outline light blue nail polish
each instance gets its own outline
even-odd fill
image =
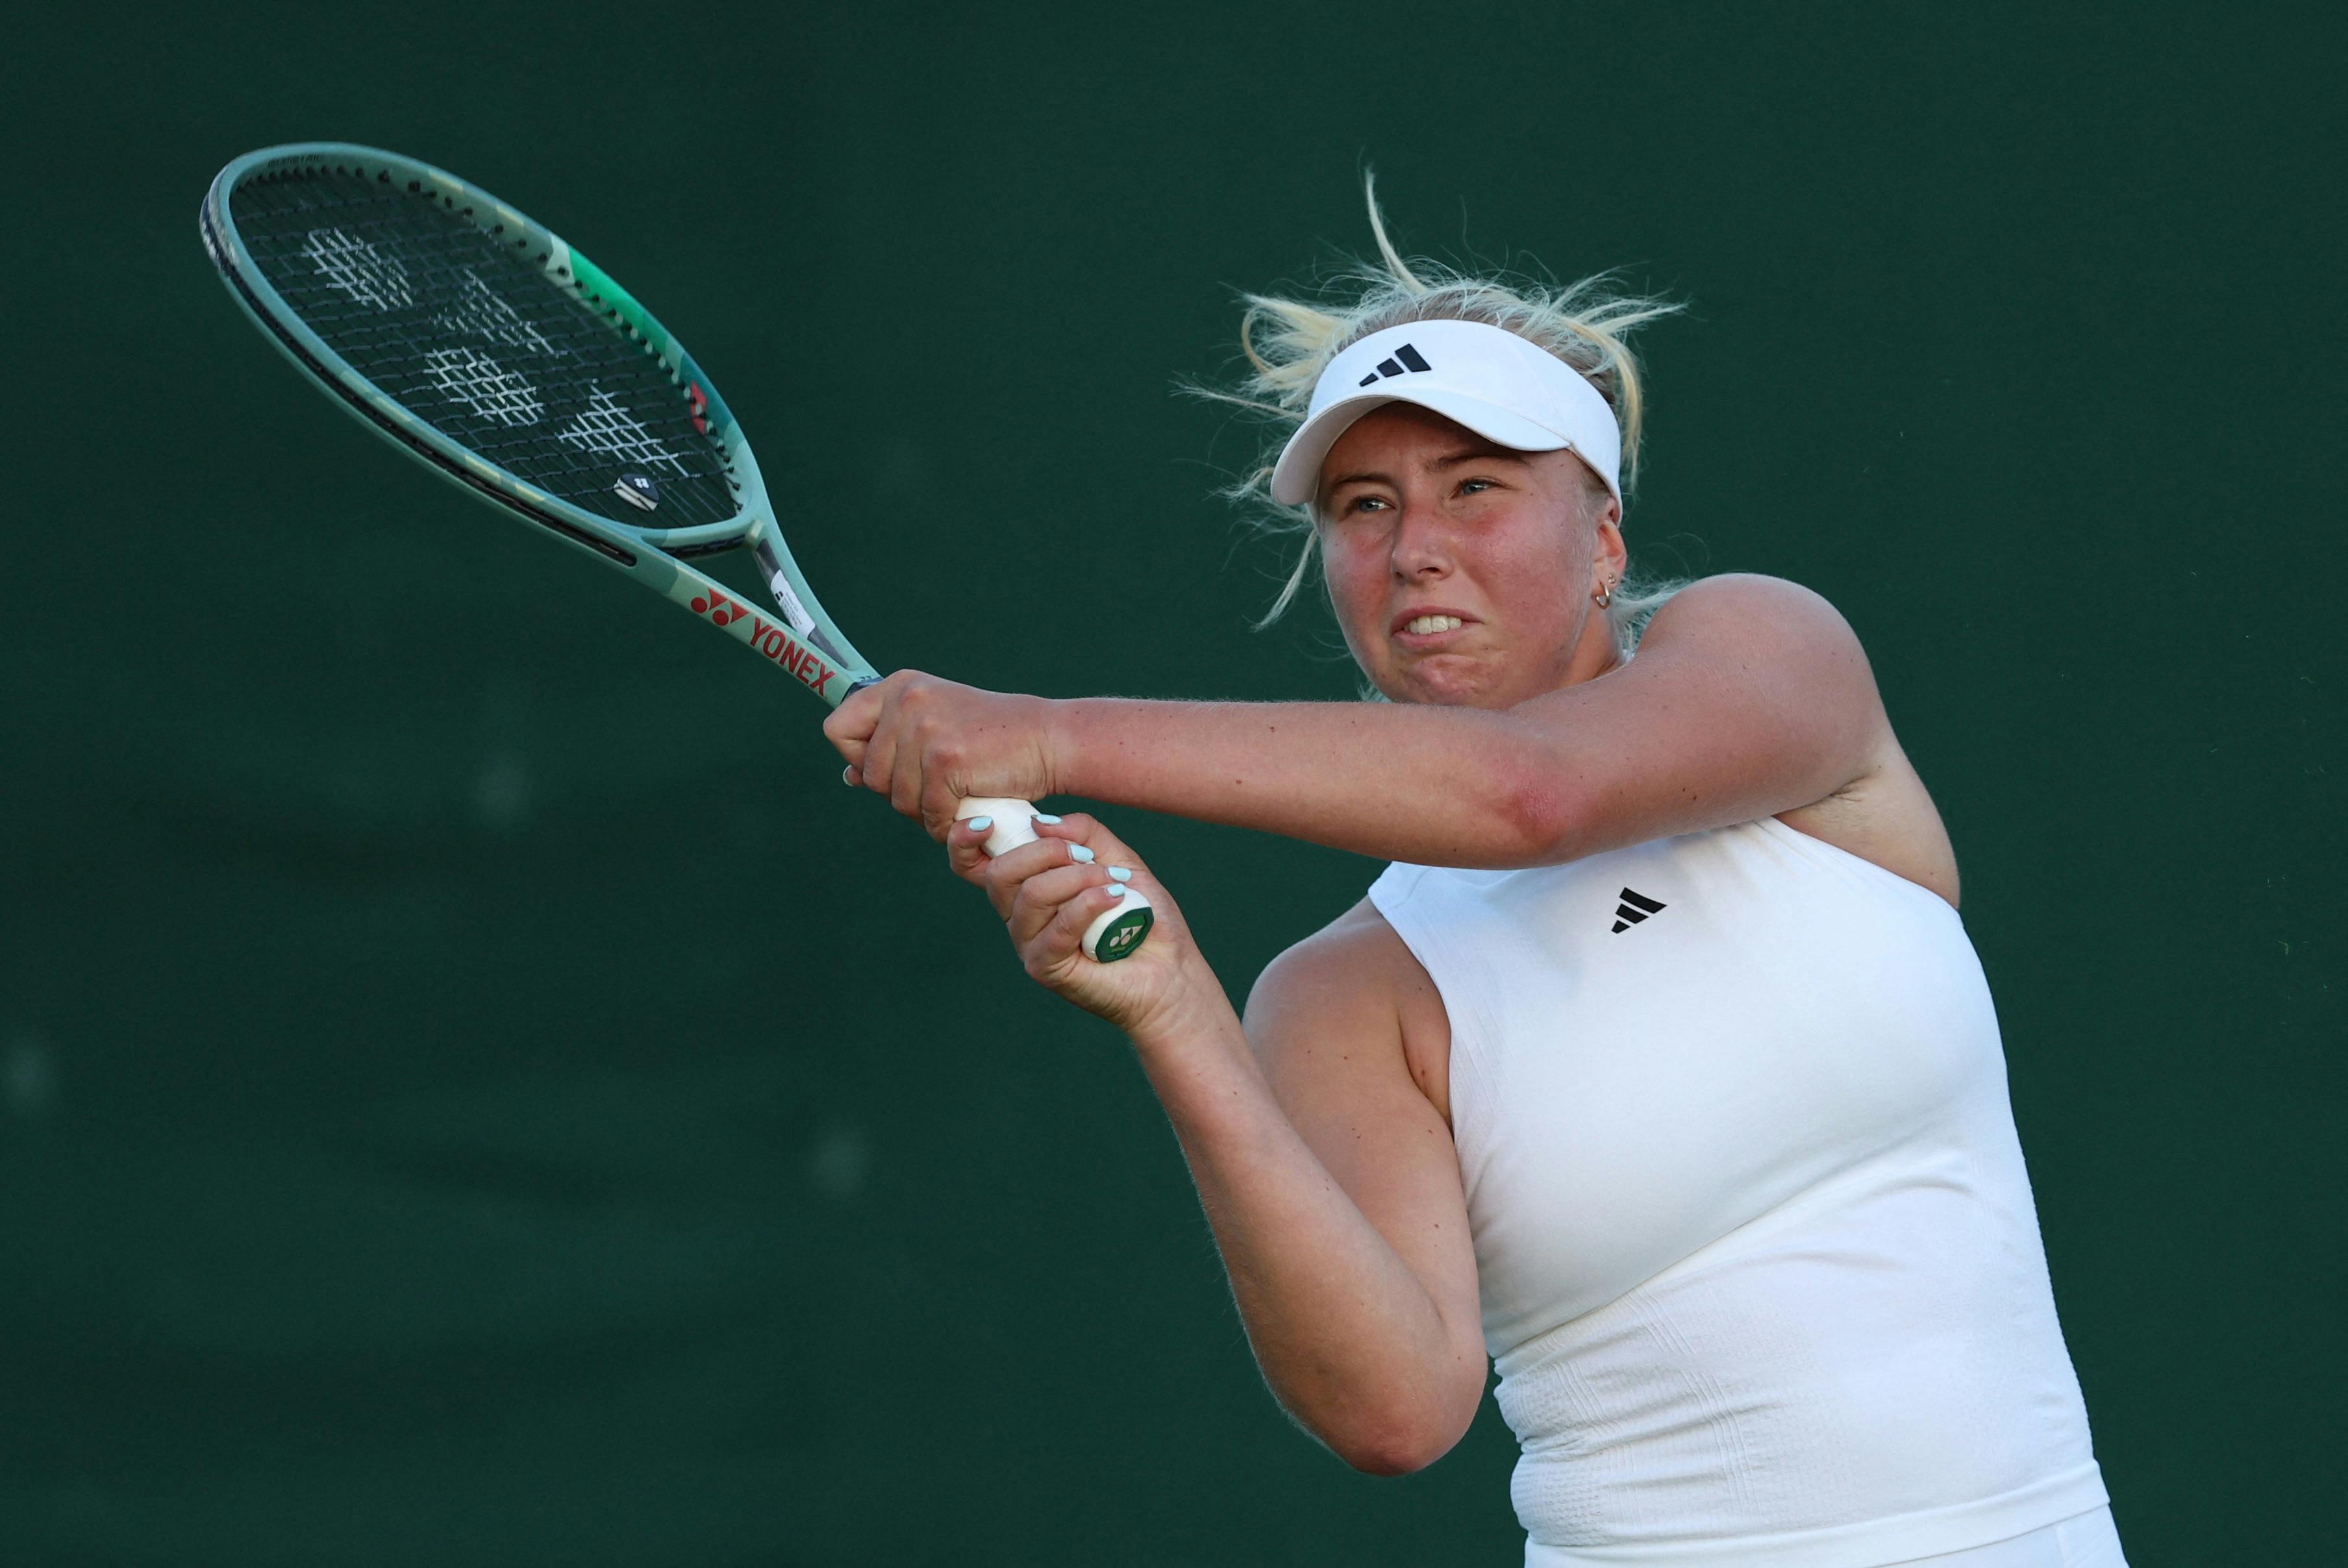
[[[1087,847],[1078,844],[1071,844],[1068,848],[1071,859],[1080,863],[1091,863],[1096,859],[1095,852]]]
[[[1104,891],[1107,892],[1113,898],[1122,898],[1129,890],[1121,884],[1112,883],[1107,885]]]
[[[1134,873],[1129,868],[1117,866],[1107,868],[1107,874],[1117,882],[1126,882],[1130,881]]]
[[[1061,823],[1063,820],[1061,816],[1056,814],[1038,812],[1033,817],[1035,821],[1056,825]]]
[[[984,832],[994,825],[991,816],[977,816],[968,820],[967,824],[971,830],[977,832]]]

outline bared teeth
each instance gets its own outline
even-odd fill
[[[1404,624],[1404,632],[1414,634],[1423,634],[1458,629],[1465,624],[1460,617],[1447,615],[1422,615],[1412,619]]]

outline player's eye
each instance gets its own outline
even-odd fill
[[[1476,494],[1495,487],[1496,481],[1482,478],[1471,478],[1461,482],[1459,489],[1461,494]]]

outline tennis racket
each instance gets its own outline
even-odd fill
[[[294,364],[371,429],[441,475],[664,596],[833,707],[880,676],[826,614],[787,548],[746,437],[703,369],[647,310],[576,250],[510,206],[439,169],[382,150],[336,142],[266,148],[232,160],[214,180],[200,211],[204,246],[238,304]],[[1138,952],[1154,919],[1147,899],[1136,889],[1086,930],[1084,950],[1105,962]],[[689,563],[695,559],[747,549],[773,601],[771,615]],[[990,854],[1033,840],[1026,801],[963,802],[963,817],[985,808],[996,818]]]

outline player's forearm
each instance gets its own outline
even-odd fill
[[[1550,743],[1509,713],[1462,707],[1364,703],[1236,704],[1082,697],[1052,705],[1056,784],[1069,794],[1293,837],[1382,859],[1457,866],[1514,867],[1560,860],[1572,769]]]
[[[1452,1446],[1473,1409],[1455,1409],[1458,1377],[1444,1376],[1460,1351],[1458,1336],[1447,1333],[1429,1293],[1318,1161],[1282,1113],[1227,1004],[1217,1019],[1135,1036],[1141,1062],[1174,1127],[1216,1240],[1260,1367],[1282,1406],[1349,1463],[1384,1474],[1417,1469]],[[1476,1387],[1480,1394],[1481,1352],[1478,1345]]]

